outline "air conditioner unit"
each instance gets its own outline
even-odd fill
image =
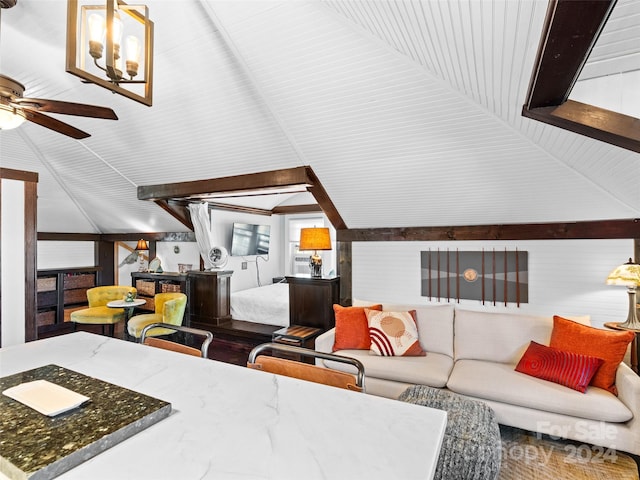
[[[292,275],[303,274],[309,273],[310,270],[309,265],[309,255],[298,253],[293,253],[292,258],[291,265]]]

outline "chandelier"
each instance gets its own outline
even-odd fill
[[[90,5],[81,0],[68,0],[66,71],[79,77],[86,83],[93,83],[149,106],[152,106],[153,24],[148,15],[148,7],[144,5],[128,5],[120,0],[107,0],[103,5]]]

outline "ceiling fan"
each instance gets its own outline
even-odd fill
[[[0,74],[0,129],[8,129],[17,127],[26,120],[76,139],[83,139],[91,135],[66,123],[44,114],[43,112],[97,118],[117,120],[119,118],[111,108],[55,100],[45,99],[23,98],[25,88],[21,83],[7,76]],[[0,10],[16,6],[17,0],[0,0]]]
[[[105,107],[54,100],[46,99],[23,98],[25,88],[22,84],[11,78],[0,74],[0,118],[4,116],[13,115],[15,124],[8,128],[18,126],[24,119],[76,139],[83,139],[91,135],[66,123],[44,114],[44,112],[115,120],[119,119],[112,109]],[[7,128],[0,124],[0,129]]]

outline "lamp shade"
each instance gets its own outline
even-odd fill
[[[606,284],[611,285],[631,286],[634,287],[640,285],[640,265],[633,262],[630,257],[628,262],[617,267],[610,273],[606,280]]]
[[[329,228],[317,228],[302,228],[300,235],[300,244],[299,248],[301,251],[308,250],[331,250],[331,245]]]
[[[143,239],[140,239],[137,244],[135,250],[139,251],[142,250],[149,250],[149,247],[147,241]]]

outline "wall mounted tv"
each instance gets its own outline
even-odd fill
[[[270,231],[270,225],[257,225],[253,224],[233,223],[233,229],[231,247],[231,256],[269,255]]]

